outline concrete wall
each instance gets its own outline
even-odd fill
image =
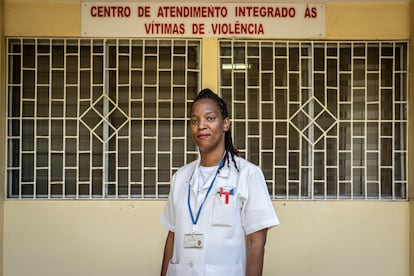
[[[166,202],[160,201],[7,201],[5,205],[4,250],[4,276],[92,276],[115,276],[158,275],[166,231],[159,225],[159,216]],[[383,276],[408,276],[408,220],[409,207],[407,202],[377,202],[315,201],[305,202],[293,201],[283,202],[277,201],[274,205],[281,219],[281,225],[270,230],[266,250],[264,276],[280,275],[293,276],[307,275],[312,276],[364,276],[368,275]]]
[[[414,16],[411,16],[410,21],[410,70],[409,100],[410,98],[409,110],[411,110],[409,120],[412,123],[414,119],[414,100],[413,102],[414,96],[414,39]],[[408,179],[410,184],[409,189],[410,211],[410,268],[410,276],[414,276],[414,183],[414,174],[410,173]],[[409,159],[408,157],[409,172],[414,166],[414,147],[409,147]],[[414,127],[409,127],[408,134],[410,141],[413,141],[414,133]],[[411,1],[410,6],[410,14],[413,15],[414,13],[414,1]]]
[[[166,201],[80,200],[76,201],[66,200],[35,201],[27,200],[3,200],[5,159],[0,159],[0,236],[0,249],[0,276],[69,276],[158,275],[166,230],[159,225],[159,216]],[[264,271],[264,275],[311,276],[373,275],[378,276],[414,276],[414,233],[408,229],[414,229],[414,205],[410,202],[356,201],[275,201],[274,205],[280,217],[282,224],[269,232]],[[413,27],[410,31],[410,6],[413,15],[413,2],[382,1],[377,3],[327,2],[327,39],[413,39]],[[6,36],[80,36],[80,1],[67,1],[1,0],[0,22]],[[217,60],[211,58],[217,51],[217,39],[203,39],[203,51],[210,55],[203,55],[203,68],[202,85],[216,89],[218,84]],[[0,46],[1,59],[0,74],[1,85],[0,104],[0,125],[5,126],[5,76],[4,67],[5,59],[4,38],[3,34]],[[4,156],[5,128],[0,126],[0,154]],[[410,195],[413,200],[413,178],[410,174]],[[411,68],[414,68],[414,53],[411,49]],[[414,133],[410,127],[410,141],[413,141]],[[410,161],[414,157],[410,147]],[[409,101],[411,109],[413,109],[413,101]],[[411,84],[414,78],[411,69]]]
[[[5,114],[4,109],[6,105],[5,102],[6,95],[1,91],[5,91],[5,54],[4,25],[4,1],[0,0],[0,57],[0,125],[3,126],[5,125]],[[5,170],[2,168],[5,168],[5,159],[0,157],[0,222],[0,267],[3,267],[3,225],[4,203],[4,191],[5,187],[3,179],[5,179]],[[5,145],[4,141],[5,133],[5,128],[1,126],[0,131],[0,141],[3,141],[0,144],[0,156],[5,156]],[[0,269],[0,276],[2,276],[2,269]]]

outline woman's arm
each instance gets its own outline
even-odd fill
[[[264,256],[264,252],[267,234],[267,228],[255,232],[247,235],[246,241],[247,259],[246,276],[261,276],[262,274]]]
[[[166,240],[164,250],[162,265],[161,270],[161,276],[165,276],[168,268],[168,265],[173,256],[174,238],[174,232],[169,231]]]

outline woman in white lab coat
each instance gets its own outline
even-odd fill
[[[230,121],[226,104],[218,95],[208,89],[203,89],[193,101],[190,117],[190,128],[193,139],[199,149],[200,158],[180,168],[173,176],[168,202],[161,217],[161,223],[169,230],[166,240],[161,272],[161,276],[168,275],[185,276],[189,275],[222,276],[257,276],[262,274],[265,242],[268,228],[280,224],[271,202],[262,171],[255,165],[237,156],[238,152],[233,145],[230,129]]]

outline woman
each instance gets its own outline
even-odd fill
[[[262,271],[267,229],[279,224],[269,196],[262,171],[256,166],[238,156],[238,152],[233,145],[230,129],[230,123],[226,103],[216,94],[208,89],[203,89],[194,100],[191,109],[190,126],[192,137],[199,150],[200,158],[180,168],[173,177],[168,201],[160,222],[169,229],[165,244],[161,275],[172,275],[183,276],[190,275],[224,276],[261,275]]]

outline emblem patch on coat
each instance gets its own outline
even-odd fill
[[[235,194],[235,188],[233,187],[223,186],[225,187],[220,187],[217,191],[217,196],[218,194],[220,198],[225,204],[229,204],[230,198],[230,196],[234,196]]]

